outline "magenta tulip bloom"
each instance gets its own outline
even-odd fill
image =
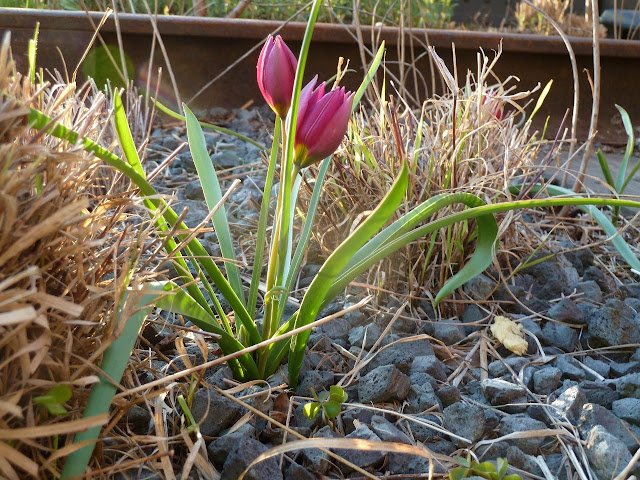
[[[284,119],[290,107],[297,65],[297,59],[278,34],[275,38],[270,34],[260,53],[257,65],[257,82],[263,97],[276,114]]]
[[[354,94],[342,88],[332,90],[325,94],[325,86],[324,82],[314,89],[317,80],[317,76],[302,89],[300,96],[295,137],[295,164],[300,168],[306,167],[331,155],[339,146],[346,132],[352,108]]]

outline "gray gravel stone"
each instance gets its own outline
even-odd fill
[[[580,282],[574,285],[574,289],[575,289],[577,293],[582,293],[583,295],[579,298],[587,302],[596,303],[600,303],[602,300],[602,291],[600,287],[596,281],[590,280]]]
[[[567,388],[555,401],[552,402],[552,408],[550,412],[562,420],[566,419],[573,424],[576,424],[580,416],[584,404],[588,402],[585,394],[578,386]]]
[[[458,402],[444,409],[444,427],[451,432],[474,443],[481,439],[485,430],[485,416],[482,408],[475,405],[466,404],[462,402]],[[452,437],[451,441],[460,447],[465,447],[469,445],[464,442]]]
[[[410,437],[403,432],[392,423],[383,417],[378,415],[373,415],[371,422],[371,427],[374,433],[383,441],[403,443],[409,445],[413,444]]]
[[[585,381],[578,384],[585,394],[588,402],[598,404],[610,410],[613,402],[619,399],[619,394],[610,386],[602,382]]]
[[[586,374],[585,370],[581,367],[579,362],[572,357],[563,354],[556,357],[555,364],[556,368],[560,369],[562,373],[564,378],[576,381],[581,381],[586,379]]]
[[[383,462],[386,455],[386,451],[366,450],[356,450],[336,449],[335,453],[359,467],[364,468],[372,467]],[[363,424],[358,427],[355,431],[347,435],[344,439],[361,439],[371,441],[380,441],[380,439],[368,426]],[[343,473],[347,467],[343,465],[339,465]]]
[[[241,417],[244,409],[231,400],[230,400],[216,392],[214,388],[208,389],[200,389],[194,395],[191,407],[191,412],[195,420],[199,425],[200,432],[204,435],[213,437],[218,436],[221,431],[230,426]]]
[[[256,457],[265,452],[268,448],[257,440],[249,438],[242,438],[236,445],[226,459],[221,474],[221,480],[237,480],[244,471]],[[271,457],[257,464],[243,477],[248,480],[263,480],[266,478],[273,480],[283,479],[282,473],[279,467],[277,457]]]
[[[610,411],[599,405],[587,403],[583,407],[578,423],[578,429],[583,439],[585,439],[592,428],[597,425],[601,426],[625,444],[629,450],[635,452],[638,447],[638,443],[634,437],[633,431],[630,425],[617,417]]]
[[[405,421],[407,431],[411,431],[414,439],[423,443],[431,443],[441,439],[441,434],[436,430],[428,425],[429,424],[437,425],[442,429],[442,420],[438,416],[430,414],[426,414],[424,415],[416,415],[412,417],[418,419],[426,423],[420,423],[413,421]]]
[[[640,399],[634,398],[624,398],[612,402],[612,411],[617,417],[632,424],[640,426]]]
[[[548,345],[552,345],[566,352],[572,352],[578,344],[578,337],[576,330],[566,325],[556,323],[549,321],[544,326],[542,330],[542,340]]]
[[[410,373],[418,372],[427,373],[437,380],[444,382],[448,377],[442,362],[434,355],[427,355],[425,356],[416,357],[413,361],[410,369]]]
[[[526,409],[527,395],[524,388],[515,384],[499,379],[488,379],[481,382],[483,391],[485,397],[493,406],[498,407],[509,413],[518,413],[522,412]]]
[[[247,423],[232,433],[221,436],[210,443],[207,448],[209,456],[218,469],[223,466],[226,459],[238,442],[244,438],[255,438],[255,429],[251,424]]]
[[[211,155],[211,160],[215,166],[225,169],[232,168],[245,163],[234,151],[225,149]]]
[[[381,334],[380,328],[374,323],[369,324],[356,327],[351,330],[348,335],[349,344],[369,350],[379,338]],[[363,341],[365,342],[363,348]]]
[[[548,395],[557,388],[562,375],[562,373],[558,368],[552,367],[545,367],[533,373],[533,389],[537,394]]]
[[[435,393],[433,386],[429,383],[417,384],[411,385],[407,398],[408,404],[405,408],[405,412],[411,414],[420,413],[435,407],[439,410],[441,407],[439,399]]]
[[[436,393],[441,402],[442,406],[445,408],[455,403],[460,401],[461,397],[460,390],[454,385],[446,385],[438,389]]]
[[[409,377],[392,365],[384,365],[373,370],[361,379],[358,388],[359,398],[362,403],[383,403],[392,400],[403,400],[409,392],[410,384]]]
[[[499,432],[501,436],[507,435],[512,433],[521,432],[532,430],[538,430],[547,428],[546,424],[537,420],[531,418],[525,415],[510,415],[502,418],[500,422],[500,427]],[[531,438],[519,438],[508,441],[527,454],[536,454],[545,437],[533,437]]]
[[[640,343],[640,315],[635,312],[629,306],[619,299],[612,299],[600,308],[586,318],[591,342],[593,346],[613,346],[636,343]]]
[[[619,291],[623,299],[628,298],[640,298],[640,282],[635,282],[637,283],[632,283],[620,286]]]
[[[631,459],[631,455],[623,443],[601,426],[595,425],[589,432],[586,438],[586,454],[591,466],[599,477],[603,479],[607,479],[612,478],[621,472]]]
[[[404,373],[409,373],[414,358],[421,356],[434,355],[434,350],[429,340],[425,338],[420,338],[422,339],[397,342],[381,351],[371,362],[364,367],[362,373],[365,374],[380,366],[387,365],[395,365],[398,369]]]
[[[313,448],[314,449],[305,449],[301,450],[301,455],[303,459],[303,465],[310,469],[312,471],[321,475],[325,474],[331,465],[332,461],[328,454],[317,449]],[[313,438],[335,438],[339,436],[336,433],[332,431],[329,426],[326,426],[314,433]],[[267,480],[263,478],[262,480]]]
[[[549,310],[547,314],[548,317],[562,322],[574,324],[580,324],[584,323],[584,315],[582,311],[574,301],[568,298],[562,298],[559,302],[553,305]]]
[[[511,375],[509,368],[517,374],[522,370],[529,361],[527,358],[516,356],[504,359],[504,361],[500,360],[496,360],[489,363],[488,368],[489,375],[494,378],[501,377],[508,375]]]
[[[610,374],[610,368],[609,364],[597,359],[592,358],[587,356],[583,360],[583,364],[589,368],[593,370],[605,378],[609,378]]]
[[[334,382],[334,372],[313,370],[309,370],[304,374],[298,387],[297,392],[300,396],[312,397],[312,390],[317,394],[329,388]]]
[[[465,324],[464,328],[467,335],[479,330],[481,327],[478,325],[470,325],[473,324],[478,324],[484,320],[487,316],[484,311],[474,304],[468,304],[465,308],[461,317],[462,322]]]
[[[347,341],[351,328],[348,321],[343,318],[336,318],[317,327],[318,332],[326,334],[331,340],[340,340]]]
[[[348,408],[341,416],[342,420],[344,424],[345,429],[345,433],[349,434],[356,429],[355,425],[355,421],[362,423],[370,424],[372,421],[372,419],[377,413],[369,409],[359,408]]]
[[[471,280],[464,284],[463,289],[472,299],[481,301],[487,299],[491,294],[497,285],[495,281],[483,274],[479,274]]]
[[[316,480],[317,477],[311,473],[305,468],[297,463],[293,462],[286,471],[284,478],[284,480]],[[265,478],[261,480],[266,480]]]
[[[640,373],[634,373],[618,378],[615,383],[616,385],[616,390],[620,395],[622,397],[627,397],[640,398]]]
[[[456,319],[450,319],[446,320],[443,320],[434,324],[434,337],[440,340],[447,345],[451,345],[461,341],[466,337],[464,326],[462,322]]]
[[[611,362],[610,366],[611,370],[611,377],[620,377],[634,373],[640,373],[640,362],[636,361],[630,362]]]

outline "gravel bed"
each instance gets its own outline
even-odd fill
[[[640,283],[617,284],[608,272],[595,265],[593,253],[587,249],[559,255],[521,271],[507,285],[499,287],[491,270],[463,287],[476,302],[468,304],[457,318],[437,319],[427,297],[411,306],[412,320],[401,318],[387,328],[401,304],[394,300],[378,308],[354,311],[313,331],[296,397],[272,389],[286,382],[286,364],[269,382],[269,387],[253,386],[235,395],[307,438],[343,438],[390,441],[427,447],[434,455],[463,456],[469,448],[482,460],[507,457],[512,472],[527,478],[573,479],[577,468],[590,467],[595,479],[611,479],[625,467],[640,444],[640,293]],[[194,396],[192,412],[206,441],[210,459],[225,480],[235,480],[256,456],[294,436],[255,415],[239,428],[228,431],[246,412],[246,408],[205,386],[231,387],[231,373],[227,366],[207,370],[202,387]],[[221,177],[239,177],[243,183],[231,196],[227,208],[235,234],[249,241],[257,223],[264,176],[259,149],[229,136],[207,132],[207,143],[213,163],[222,170]],[[305,449],[258,463],[245,478],[265,480],[363,477],[318,449]],[[187,206],[186,224],[194,226],[208,214],[193,163],[186,147],[154,183],[163,193],[176,195],[178,211]],[[378,475],[391,474],[411,478],[429,472],[429,461],[415,456],[375,451],[335,450],[355,465]],[[227,111],[219,108],[210,113],[219,124],[269,145],[273,118],[267,108]],[[334,426],[304,417],[302,407],[312,391],[320,392],[339,382],[348,373],[345,389],[350,397]],[[520,358],[496,343],[486,327],[493,318],[490,306],[498,301],[503,312],[526,329],[528,352]],[[152,135],[146,167],[151,172],[166,155],[187,139],[183,127],[156,129]],[[355,294],[334,300],[323,314],[334,313],[361,300]],[[136,429],[140,435],[154,432],[142,409],[137,409]],[[204,361],[201,350],[186,337],[185,344],[192,365]],[[156,358],[146,375],[151,379],[169,370],[169,363]],[[200,236],[210,254],[219,255],[214,232]],[[379,354],[352,376],[352,368],[375,347]],[[318,265],[305,265],[300,285],[307,285]],[[181,369],[185,363],[170,349],[167,355]],[[449,468],[435,460],[435,473],[447,473]],[[166,338],[168,330],[156,326],[156,339]],[[217,345],[210,341],[210,358],[216,354]],[[640,463],[632,473],[640,476]]]

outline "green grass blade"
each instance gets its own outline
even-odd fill
[[[629,266],[640,273],[640,262],[627,243],[610,220],[606,216],[605,214],[593,205],[588,204],[584,205],[575,205],[579,208],[590,215],[600,226],[611,239],[612,243]],[[532,193],[536,193],[542,190],[550,195],[557,196],[563,195],[572,196],[574,199],[583,201],[596,200],[603,200],[601,199],[588,199],[575,194],[574,192],[568,189],[552,185],[537,185],[532,188]],[[624,203],[607,203],[601,202],[602,205],[625,206],[640,208],[640,203],[636,202],[620,200]],[[517,192],[520,187],[512,187],[510,190]]]
[[[263,194],[258,225],[256,236],[255,253],[248,299],[247,308],[250,314],[255,314],[259,284],[261,277],[263,257],[266,243],[266,232],[271,194],[272,187],[278,158],[279,146],[281,135],[282,121],[280,117],[276,115],[276,120],[273,141],[265,183]]]
[[[184,106],[186,116],[187,132],[190,150],[199,176],[207,205],[211,211],[222,199],[222,193],[218,178],[206,148],[206,143],[203,132],[196,118],[188,107]],[[233,242],[227,219],[225,208],[223,204],[213,216],[212,220],[217,236],[224,262],[228,280],[236,295],[244,305],[245,300],[243,288],[239,270],[235,262],[236,258]]]
[[[155,286],[143,286],[149,292],[144,294],[125,292],[122,297],[115,315],[115,320],[118,325],[124,322],[124,328],[119,336],[105,351],[100,368],[105,375],[99,375],[100,381],[92,386],[86,407],[83,413],[83,419],[108,412],[117,388],[109,379],[119,382],[123,374],[138,337],[141,327],[151,308],[150,304],[162,293],[162,286]],[[96,444],[92,443],[71,453],[67,458],[60,479],[66,479],[84,474]],[[99,426],[77,434],[74,439],[74,444],[86,441],[96,441],[101,430]],[[128,318],[122,318],[130,307],[129,302],[134,302],[136,306],[134,314]]]
[[[228,129],[204,122],[198,121],[199,125],[204,128],[235,137],[239,139],[255,146],[264,152],[268,149],[265,146],[232,130]],[[158,109],[173,118],[186,122],[186,118],[178,113],[170,109],[161,103],[157,99],[153,99]]]
[[[632,124],[628,114],[622,107],[616,104],[615,106],[619,111],[628,139],[624,156],[618,174],[616,182],[616,189],[619,194],[625,193],[624,192],[625,181],[628,164],[634,149],[634,132]]]
[[[35,84],[36,65],[37,49],[40,23],[37,21],[36,25],[33,38],[29,40],[28,45],[28,73],[31,84]]]
[[[335,277],[341,272],[351,256],[361,248],[389,219],[400,205],[405,196],[408,183],[408,168],[406,162],[403,162],[402,168],[390,189],[378,206],[354,231],[346,240],[341,243],[325,262],[309,287],[303,299],[295,324],[295,328],[304,326],[312,322],[315,318]],[[289,377],[291,388],[296,387],[307,340],[310,332],[306,331],[293,337],[290,344],[289,365]]]
[[[609,168],[607,159],[601,150],[598,150],[596,155],[602,172],[606,182],[617,192],[615,181],[613,179],[611,172]]]
[[[114,114],[115,124],[120,146],[126,159],[129,163],[140,175],[145,176],[145,173],[140,160],[128,123],[125,110],[122,101],[119,91],[115,89],[114,94]]]
[[[640,160],[638,160],[638,161],[631,171],[630,170],[629,174],[626,179],[621,188],[621,195],[625,191],[628,184],[632,179],[638,171],[640,168]]]
[[[385,42],[383,41],[379,48],[375,57],[370,67],[366,76],[358,89],[355,94],[353,102],[352,111],[354,111],[372,80],[375,76],[379,67],[384,56],[385,48]]]
[[[528,120],[530,122],[534,116],[542,106],[550,90],[554,80],[550,80],[545,86],[539,97],[533,110]]]

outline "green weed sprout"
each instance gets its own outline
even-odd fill
[[[490,480],[523,480],[520,476],[515,474],[507,475],[506,473],[509,466],[506,458],[500,458],[496,459],[497,467],[491,462],[485,462],[479,463],[474,460],[470,460],[470,458],[464,459],[460,457],[453,457],[461,466],[453,469],[449,474],[449,480],[459,480],[473,476],[478,476]]]
[[[312,395],[316,401],[305,404],[303,408],[303,412],[306,417],[312,420],[314,420],[321,411],[325,421],[332,421],[341,413],[342,405],[348,400],[348,395],[340,386],[331,386],[329,391],[321,392],[318,396],[312,389]]]

